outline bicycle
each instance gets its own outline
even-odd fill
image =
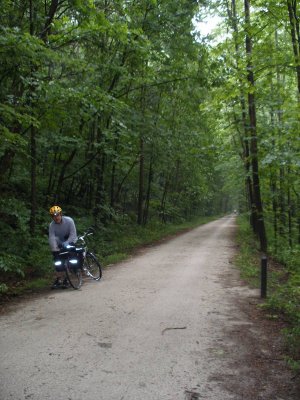
[[[54,263],[56,270],[59,271],[65,272],[65,276],[70,284],[74,289],[79,289],[81,286],[83,281],[82,274],[82,268],[80,264],[80,259],[78,255],[81,252],[77,252],[77,246],[69,244],[71,245],[64,246],[59,252],[55,258]],[[83,249],[81,253],[83,254]]]
[[[102,270],[101,265],[94,254],[90,251],[88,249],[86,241],[86,237],[94,233],[90,227],[85,233],[77,238],[76,245],[70,244],[67,245],[62,248],[54,261],[55,268],[64,271],[66,277],[70,284],[74,289],[78,289],[82,286],[83,280],[82,271],[87,276],[94,280],[99,281],[102,276]]]
[[[78,244],[83,251],[83,260],[82,267],[84,274],[94,280],[98,281],[101,279],[102,275],[102,268],[100,263],[94,253],[88,250],[88,247],[86,241],[86,237],[94,234],[92,228],[89,228],[84,234],[78,237],[76,244]]]

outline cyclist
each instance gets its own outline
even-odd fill
[[[57,256],[61,248],[66,246],[66,245],[75,243],[77,239],[77,235],[76,228],[74,221],[71,217],[63,216],[61,206],[55,205],[50,208],[49,212],[52,218],[53,219],[49,226],[49,244],[54,258]],[[56,279],[52,285],[52,289],[61,287],[66,289],[69,285],[66,278],[62,282],[62,278],[64,275],[64,271],[56,269]]]

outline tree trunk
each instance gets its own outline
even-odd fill
[[[295,193],[297,200],[297,226],[298,230],[297,228],[298,233],[297,242],[299,246],[300,244],[300,197],[299,193]]]
[[[253,185],[251,177],[250,147],[249,133],[249,124],[247,119],[246,102],[244,94],[241,89],[240,97],[241,115],[243,127],[243,134],[239,134],[242,148],[243,152],[241,156],[242,158],[245,170],[245,180],[246,192],[248,204],[248,208],[250,212],[250,224],[254,232],[256,232],[257,220],[257,216],[255,212],[253,190]],[[240,47],[238,39],[238,30],[236,10],[236,4],[235,0],[232,0],[231,5],[231,11],[228,6],[227,10],[228,16],[231,22],[232,27],[234,34],[235,53],[236,65],[237,71],[239,68],[239,64],[238,59],[240,52]],[[240,79],[241,88],[243,84]]]
[[[286,180],[285,168],[282,166],[280,169],[280,178],[279,199],[280,217],[280,221],[279,232],[282,237],[285,237],[286,235],[285,229],[286,225],[286,210],[285,189],[285,178]]]
[[[36,141],[36,128],[31,124],[30,133],[30,141],[31,163],[31,203],[30,224],[29,222],[31,236],[34,236],[35,232],[37,200],[36,197],[36,193],[37,163],[36,158],[37,154]],[[52,0],[50,7],[49,12],[45,19],[45,27],[40,37],[46,44],[47,35],[54,18],[54,16],[58,6],[58,0]],[[33,36],[35,35],[35,17],[34,0],[29,0],[29,27],[30,35]],[[30,105],[33,109],[33,95],[35,91],[35,86],[31,84],[30,91]],[[31,74],[32,82],[34,79],[34,74],[36,70],[36,67],[31,67]]]
[[[161,207],[160,214],[162,222],[166,223],[165,207],[166,203],[167,194],[169,185],[169,182],[167,178],[165,182],[162,198],[161,201]]]
[[[112,164],[111,176],[110,191],[110,206],[113,208],[115,204],[115,188],[116,168],[116,162],[115,157],[113,157]],[[117,154],[119,139],[119,133],[117,130],[115,133],[116,136],[114,140],[114,154]]]
[[[274,241],[274,245],[275,251],[276,253],[277,249],[278,223],[278,201],[277,178],[277,169],[272,165],[270,165],[270,188],[272,199],[271,198],[272,203],[273,219]],[[272,107],[270,114],[271,126],[275,126],[275,115],[276,115]],[[273,137],[272,144],[273,151],[275,154],[276,148],[276,143],[275,134]],[[274,88],[272,83],[271,85],[271,89],[272,97],[274,96]]]
[[[150,202],[151,186],[153,178],[153,147],[152,149],[149,166],[148,182],[146,198],[145,202],[145,206],[143,218],[143,224],[146,225],[148,219],[149,207]]]
[[[45,201],[45,206],[49,206],[48,202],[52,196],[53,189],[54,187],[54,183],[55,167],[58,163],[58,153],[59,152],[55,151],[53,161],[52,159],[52,163],[49,176],[47,189],[47,193]]]
[[[95,184],[96,188],[95,191],[95,195],[93,211],[94,222],[95,226],[98,226],[98,221],[101,209],[101,205],[103,205],[104,195],[104,165],[105,167],[104,153],[99,151],[95,159],[95,168],[94,172]],[[99,127],[101,121],[98,120],[98,116],[96,116],[94,122],[94,139],[96,144],[99,145],[103,139],[102,131]]]
[[[274,240],[275,253],[277,250],[277,246],[278,226],[278,212],[277,193],[276,176],[274,173],[271,177],[271,181],[270,185],[272,196],[272,202],[273,220]]]
[[[294,56],[296,69],[297,78],[298,98],[298,128],[300,125],[300,21],[300,15],[297,15],[297,4],[298,0],[287,0],[287,5],[289,17],[291,37]],[[292,233],[292,209],[292,202],[290,185],[288,185],[287,192],[287,206],[288,228],[288,239],[289,245],[291,248],[293,244]],[[290,168],[288,166],[287,176],[289,180]]]
[[[129,168],[127,172],[119,184],[118,187],[115,197],[115,201],[119,201],[120,199],[120,194],[124,184],[129,176],[131,172],[135,166],[138,162],[138,155],[135,160],[133,162]]]
[[[30,222],[29,223],[31,236],[34,236],[35,232],[36,208],[37,203],[36,198],[36,174],[37,164],[36,157],[37,153],[36,148],[36,131],[35,127],[31,124],[30,133],[30,145],[31,167],[31,194],[30,198],[31,202]],[[30,35],[33,36],[34,34],[34,16],[33,4],[32,0],[29,1],[30,8]],[[30,106],[33,108],[32,100],[35,89],[33,85],[31,85],[30,90]],[[31,77],[33,81],[34,69],[32,66],[31,71]]]
[[[247,62],[247,79],[249,83],[250,90],[248,92],[248,108],[250,127],[249,126],[250,134],[250,149],[252,172],[253,191],[254,199],[254,212],[256,223],[256,227],[255,229],[259,238],[261,251],[266,252],[267,250],[267,240],[263,216],[263,209],[261,197],[259,176],[258,153],[257,131],[256,124],[256,112],[254,88],[254,77],[252,59],[252,41],[249,33],[250,23],[250,1],[244,0],[245,12],[246,34],[246,38],[245,42],[246,46]]]
[[[300,95],[300,44],[299,21],[299,16],[297,16],[297,1],[299,0],[287,0],[287,5],[290,23],[290,28],[292,43],[296,67],[297,77],[298,94]]]
[[[2,184],[4,182],[6,173],[9,171],[12,165],[15,154],[15,152],[11,149],[6,149],[3,155],[0,159],[0,184]]]
[[[143,221],[143,215],[144,195],[144,142],[142,136],[140,139],[140,147],[139,168],[139,184],[138,205],[138,212],[137,221],[138,225],[142,225]]]
[[[37,168],[36,153],[37,155],[36,148],[36,135],[35,129],[32,125],[31,128],[31,135],[30,139],[31,145],[30,143],[31,152],[30,150],[31,160],[31,201],[30,226],[30,233],[33,237],[35,233],[36,215],[37,202],[36,197],[36,172]]]
[[[57,11],[59,4],[59,0],[52,0],[50,5],[48,13],[45,18],[45,23],[43,29],[40,33],[39,35],[42,40],[46,43],[48,35],[49,35],[51,27],[52,26],[56,11]],[[30,0],[31,2],[33,1],[31,0]]]
[[[59,178],[57,183],[56,194],[55,196],[57,200],[58,198],[59,200],[60,196],[61,190],[64,179],[65,173],[68,166],[72,161],[77,151],[78,150],[74,149],[73,150],[70,154],[67,160],[64,162],[60,172]]]
[[[288,184],[287,194],[288,212],[288,240],[290,248],[294,247],[293,246],[292,229],[292,207],[293,209],[291,194],[291,186],[292,185]],[[290,175],[290,168],[288,168],[288,175]]]

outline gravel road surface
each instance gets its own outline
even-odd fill
[[[234,215],[207,224],[175,238],[142,250],[136,255],[122,263],[106,268],[100,282],[86,281],[79,292],[71,289],[50,291],[16,306],[10,311],[0,317],[0,345],[1,353],[0,376],[0,400],[7,400],[182,400],[201,399],[212,400],[249,399],[241,390],[241,383],[244,388],[256,386],[255,399],[287,400],[293,397],[275,397],[271,386],[262,380],[259,388],[246,364],[241,368],[241,358],[249,348],[244,348],[242,340],[238,341],[229,332],[246,332],[253,336],[260,335],[258,329],[239,306],[240,301],[259,298],[259,293],[241,284],[238,273],[230,262],[236,249],[233,240],[235,228]]]

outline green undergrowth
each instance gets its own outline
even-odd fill
[[[286,343],[287,359],[291,367],[299,372],[300,368],[300,264],[300,249],[296,247],[292,249],[285,248],[284,252],[276,249],[276,253],[270,244],[269,248],[267,270],[267,297],[260,306],[266,311],[268,318],[275,320],[282,321],[286,327],[282,331]],[[237,222],[239,227],[237,236],[237,240],[239,247],[239,251],[235,259],[235,264],[240,270],[241,276],[250,286],[260,288],[261,280],[261,256],[258,243],[245,216],[239,216]]]
[[[239,247],[239,251],[235,259],[235,264],[239,267],[241,274],[241,278],[247,281],[248,284],[252,287],[256,287],[259,285],[258,262],[258,258],[259,256],[257,247],[257,243],[251,232],[249,228],[248,222],[243,218],[238,216],[238,222],[239,228],[237,236],[237,240]]]

